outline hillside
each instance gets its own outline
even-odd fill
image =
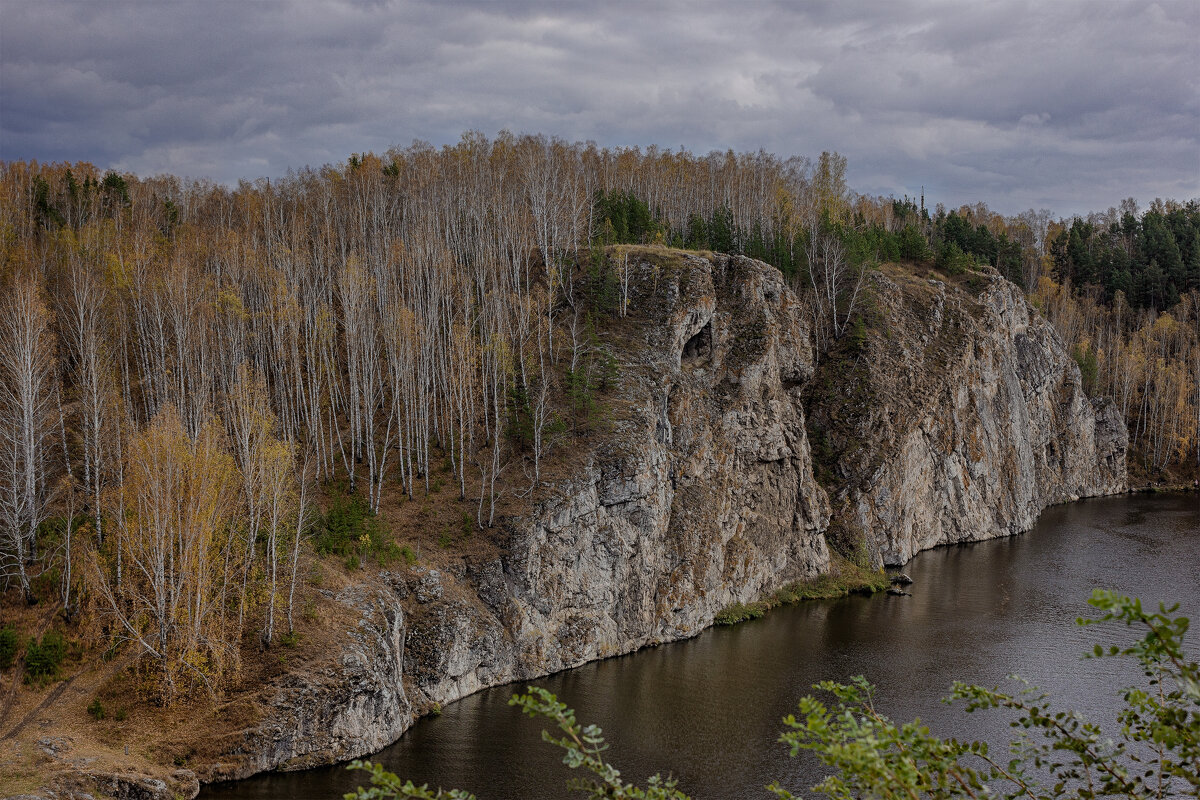
[[[588,430],[543,464],[543,477],[530,494],[523,475],[508,481],[496,527],[480,531],[454,524],[468,507],[444,484],[423,498],[380,508],[391,542],[414,553],[409,560],[311,558],[303,565],[305,609],[296,644],[251,657],[217,704],[199,697],[166,710],[127,705],[123,720],[112,715],[130,693],[127,674],[86,658],[50,694],[12,686],[4,768],[29,786],[79,781],[78,772],[128,772],[136,766],[187,795],[194,783],[343,760],[379,749],[399,736],[419,716],[486,686],[542,675],[601,658],[696,634],[729,608],[803,593],[795,588],[832,572],[850,586],[883,562],[899,564],[929,546],[1021,532],[1047,504],[1124,490],[1125,432],[1109,406],[1085,398],[1077,365],[1015,287],[998,276],[975,272],[956,281],[917,265],[890,264],[871,274],[863,326],[817,365],[803,303],[773,267],[741,257],[654,248],[617,247],[606,255],[628,269],[626,312],[597,327],[595,342],[619,364],[613,384],[600,392]],[[110,712],[93,720],[84,708],[94,696]]]

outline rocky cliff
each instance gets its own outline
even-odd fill
[[[860,537],[876,559],[890,565],[901,565],[920,551],[939,545],[993,538],[1027,531],[1047,505],[1125,490],[1127,434],[1118,410],[1106,400],[1090,400],[1083,391],[1079,370],[1050,325],[1030,308],[1019,288],[995,275],[973,275],[958,287],[902,269],[886,267],[873,275],[869,295],[871,328],[848,367],[844,356],[835,375],[819,375],[808,392],[815,427],[826,435],[837,456],[832,491],[836,522]]]
[[[830,538],[842,550],[857,548],[876,562],[901,563],[928,546],[1021,532],[1051,503],[1124,489],[1125,431],[1110,407],[1092,404],[1082,392],[1078,369],[1048,325],[1031,311],[1017,288],[996,277],[974,276],[981,285],[960,289],[891,267],[873,276],[866,321],[850,349],[836,350],[817,368],[804,306],[774,268],[745,258],[651,249],[617,252],[629,270],[630,310],[605,333],[620,365],[620,385],[610,399],[608,427],[579,458],[576,469],[495,530],[493,555],[383,574],[379,583],[347,588],[334,598],[360,620],[335,660],[268,688],[263,702],[276,710],[260,723],[223,741],[217,759],[199,771],[202,780],[239,777],[270,768],[297,768],[371,753],[397,738],[421,713],[487,686],[538,676],[651,644],[694,636],[730,603],[753,601],[789,582],[830,569]],[[809,430],[820,436],[816,479]]]

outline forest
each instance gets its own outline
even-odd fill
[[[1077,218],[1055,235],[1050,244],[1054,278],[1080,286],[1101,287],[1106,303],[1113,304],[1119,292],[1130,307],[1164,309],[1174,307],[1187,293],[1200,288],[1200,208],[1194,203],[1184,206],[1157,201],[1142,215],[1138,217],[1136,204],[1127,199],[1121,206],[1119,220],[1115,210],[1095,215],[1087,221]]]
[[[991,269],[1024,287],[1076,356],[1089,392],[1114,397],[1128,421],[1138,475],[1195,474],[1200,454],[1200,206],[1157,200],[1142,214],[1133,202],[1084,220],[1054,220],[1046,210],[1005,217],[980,204],[947,211],[915,199],[857,195],[846,186],[846,160],[835,153],[783,159],[764,152],[695,154],[654,148],[607,149],[542,137],[467,133],[455,146],[414,145],[233,187],[169,176],[138,178],[78,164],[0,164],[0,561],[7,598],[56,602],[68,618],[97,618],[109,643],[129,642],[152,668],[155,691],[165,704],[194,685],[215,692],[251,643],[269,646],[295,633],[298,563],[312,550],[352,556],[391,546],[367,522],[388,496],[421,497],[446,475],[471,509],[463,524],[479,530],[495,524],[499,496],[538,487],[546,459],[575,437],[587,436],[606,386],[620,377],[598,330],[625,312],[623,265],[607,246],[628,242],[745,254],[778,266],[806,303],[819,355],[864,321],[858,302],[875,264],[899,260],[952,275]]]

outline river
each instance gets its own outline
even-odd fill
[[[591,664],[535,681],[575,708],[581,721],[598,723],[613,745],[608,755],[630,781],[669,771],[696,800],[769,797],[762,787],[774,780],[798,794],[820,779],[824,770],[809,753],[792,760],[777,741],[782,719],[816,681],[864,674],[879,687],[879,708],[898,721],[920,716],[937,734],[1008,742],[1010,729],[1004,716],[939,703],[955,679],[996,686],[1015,672],[1098,721],[1110,720],[1120,704],[1119,687],[1138,680],[1138,671],[1113,661],[1081,658],[1094,642],[1127,641],[1128,632],[1078,627],[1074,620],[1089,613],[1086,600],[1093,588],[1111,588],[1152,601],[1181,602],[1181,613],[1200,620],[1200,499],[1194,495],[1138,495],[1089,500],[1047,509],[1031,532],[1008,539],[943,548],[920,554],[904,569],[914,580],[911,597],[851,597],[778,609],[760,620],[707,631],[689,640]],[[523,717],[506,703],[518,685],[486,690],[447,707],[440,716],[424,719],[374,759],[415,782],[471,790],[482,800],[536,800],[580,796],[565,789],[570,776],[554,748],[541,742],[542,722]],[[362,781],[362,774],[330,767],[295,773],[274,773],[206,789],[201,798],[336,798]],[[1187,642],[1192,658],[1200,651],[1194,632]]]

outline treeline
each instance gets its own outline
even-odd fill
[[[595,201],[596,237],[603,243],[655,243],[681,248],[741,254],[770,263],[790,278],[804,278],[811,265],[820,268],[824,239],[834,238],[851,266],[880,262],[935,260],[938,266],[953,273],[987,265],[1022,287],[1034,285],[1040,272],[1046,233],[1051,226],[1049,212],[1027,212],[1012,218],[990,212],[984,203],[949,211],[939,205],[935,214],[908,198],[857,196],[847,190],[844,181],[845,159],[826,152],[812,168],[810,189],[824,201],[809,204],[798,225],[791,196],[781,196],[772,218],[757,217],[739,222],[728,205],[714,206],[708,216],[693,212],[682,227],[665,221],[665,217],[631,191],[598,192]]]
[[[1050,246],[1055,280],[1081,287],[1096,286],[1103,289],[1105,301],[1112,303],[1120,292],[1131,307],[1164,310],[1174,307],[1186,293],[1200,288],[1200,205],[1195,200],[1186,204],[1157,200],[1140,216],[1135,202],[1127,200],[1118,208],[1084,219],[1076,217],[1053,237]]]
[[[768,224],[760,218],[739,224],[728,206],[714,206],[707,217],[693,213],[682,228],[664,224],[649,206],[630,191],[597,196],[596,213],[605,242],[656,241],[682,247],[740,253],[777,265],[812,301],[824,298],[825,326],[815,326],[819,350],[848,329],[862,276],[877,261],[928,262],[951,276],[986,265],[1025,289],[1058,331],[1079,364],[1087,392],[1114,397],[1128,424],[1135,469],[1154,476],[1170,468],[1200,469],[1200,218],[1200,203],[1156,199],[1143,214],[1131,198],[1114,209],[1071,220],[1054,220],[1048,211],[1030,211],[1010,217],[993,212],[982,203],[947,211],[941,204],[932,212],[912,200],[852,195],[844,189],[844,162],[835,154],[823,154],[808,175],[812,194],[837,199],[807,205],[802,225]],[[777,208],[791,209],[785,196]]]
[[[1117,403],[1127,424],[1132,448],[1130,467],[1152,475],[1175,465],[1194,470],[1200,466],[1200,290],[1187,293],[1168,311],[1157,313],[1152,309],[1131,307],[1120,290],[1110,303],[1099,286],[1079,291],[1043,275],[1031,299],[1060,333],[1079,365],[1088,394],[1105,395]]]
[[[1056,222],[1048,226],[1040,279],[1032,296],[1075,355],[1089,392],[1109,396],[1119,404],[1128,425],[1132,449],[1130,464],[1137,478],[1158,478],[1165,472],[1180,471],[1186,476],[1200,471],[1200,245],[1200,203],[1157,199],[1142,213],[1132,198],[1106,211]]]

